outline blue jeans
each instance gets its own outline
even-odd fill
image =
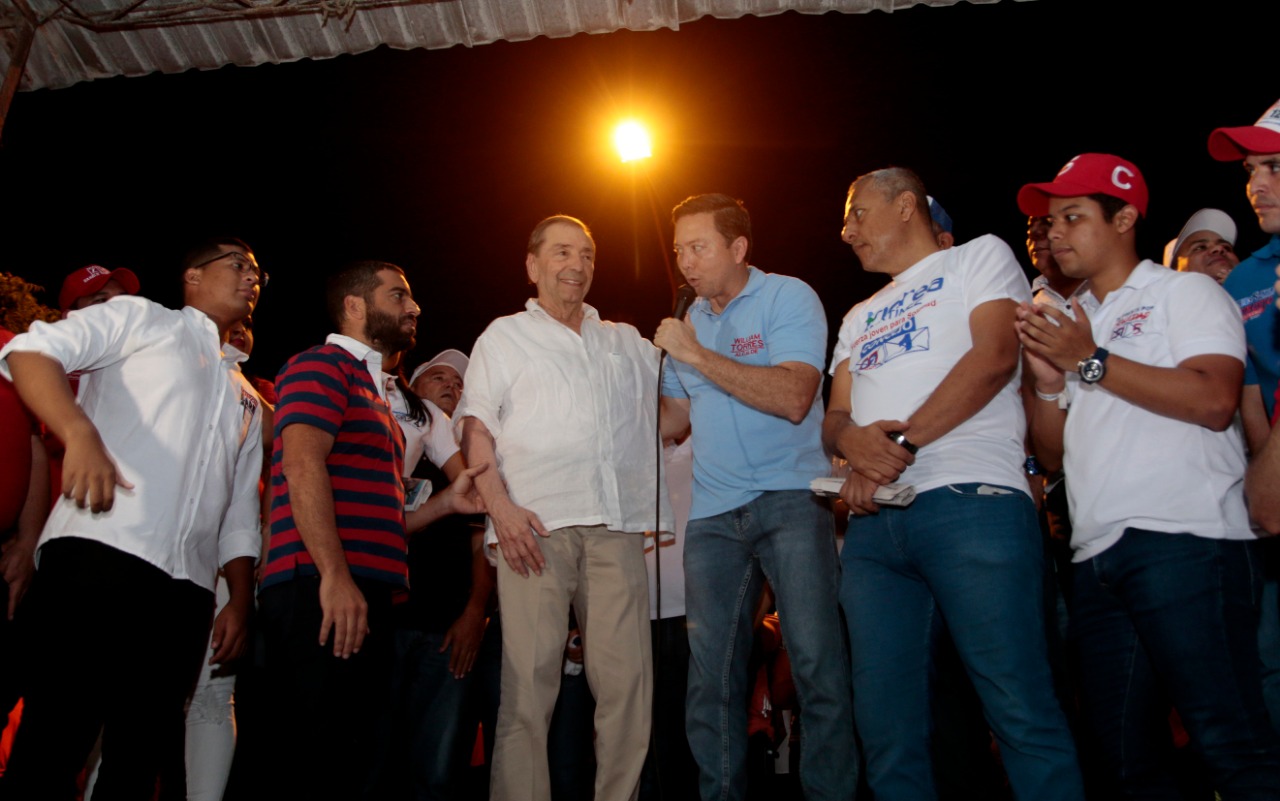
[[[1075,748],[1062,710],[1055,699],[1047,652],[1043,601],[1044,553],[1033,503],[1023,492],[1005,489],[1002,494],[979,494],[978,484],[958,484],[924,492],[906,509],[882,508],[879,514],[851,519],[842,552],[843,576],[841,600],[849,626],[856,719],[865,754],[868,781],[877,801],[926,801],[937,798],[930,753],[932,653],[936,636],[945,628],[980,698],[988,722],[999,743],[1005,767],[1016,798],[1043,801],[1084,798]]]
[[[1075,567],[1070,636],[1081,661],[1084,712],[1099,742],[1102,760],[1127,798],[1177,798],[1177,789],[1162,760],[1169,739],[1166,718],[1170,701],[1211,773],[1213,786],[1225,799],[1274,799],[1280,797],[1280,743],[1269,723],[1263,698],[1257,642],[1258,606],[1262,583],[1253,542],[1217,540],[1129,528],[1113,547]]]
[[[467,767],[475,731],[463,732],[464,709],[474,674],[470,673],[458,680],[449,671],[450,650],[439,652],[446,635],[405,628],[395,631],[399,688],[396,715],[400,720],[407,751],[411,798],[421,801],[454,798],[459,792],[458,785]]]
[[[746,798],[748,663],[753,641],[753,620],[764,579],[768,579],[776,599],[803,717],[800,777],[807,800],[852,800],[857,782],[857,753],[853,732],[847,660],[838,611],[839,567],[834,545],[833,521],[828,507],[806,490],[770,491],[733,511],[687,522],[684,558],[690,661],[686,716],[689,745],[699,768],[699,786],[703,801],[726,801]]]

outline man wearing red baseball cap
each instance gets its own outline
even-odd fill
[[[118,295],[134,295],[139,292],[140,282],[133,272],[125,268],[110,270],[98,265],[88,265],[70,274],[65,278],[59,294],[59,305],[64,318],[71,311],[102,303]]]
[[[1274,414],[1277,387],[1280,382],[1280,349],[1276,340],[1278,321],[1275,305],[1275,271],[1280,262],[1280,101],[1276,101],[1254,125],[1216,129],[1209,135],[1208,146],[1210,155],[1218,161],[1243,161],[1248,178],[1246,190],[1262,230],[1273,235],[1269,242],[1236,267],[1223,285],[1238,304],[1244,320],[1249,353],[1242,404],[1246,434],[1251,451],[1258,453],[1269,432],[1268,422]]]
[[[1280,441],[1269,445],[1280,375],[1280,347],[1277,343],[1280,323],[1275,304],[1276,267],[1280,264],[1280,100],[1267,109],[1254,125],[1214,129],[1208,139],[1209,154],[1218,161],[1243,162],[1247,176],[1246,191],[1262,230],[1273,238],[1234,268],[1222,285],[1239,306],[1243,318],[1248,352],[1240,409],[1246,442],[1253,457],[1246,492],[1253,520],[1269,531],[1280,530],[1280,498],[1276,477],[1280,470]],[[1262,624],[1258,637],[1263,661],[1264,694],[1274,724],[1280,728],[1280,610],[1280,582],[1275,575],[1280,542],[1266,540],[1262,545],[1266,579],[1263,585]]]
[[[1233,426],[1245,361],[1244,335],[1235,305],[1206,274],[1174,272],[1137,256],[1134,229],[1146,211],[1148,195],[1144,179],[1134,164],[1112,155],[1085,154],[1071,160],[1052,182],[1024,185],[1017,198],[1024,214],[1049,217],[1052,254],[1066,274],[1089,281],[1089,292],[1072,302],[1075,320],[1053,308],[1020,307],[1017,328],[1036,382],[1030,434],[1038,454],[1048,462],[1064,461],[1073,520],[1072,637],[1079,655],[1083,708],[1099,742],[1104,765],[1127,797],[1178,797],[1177,786],[1165,763],[1164,720],[1171,701],[1210,771],[1213,787],[1226,799],[1280,798],[1280,740],[1270,725],[1263,700],[1257,643],[1259,567],[1243,496],[1245,461],[1242,437]],[[1080,381],[1063,409],[1064,374],[1079,373]]]

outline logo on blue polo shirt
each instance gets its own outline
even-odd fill
[[[1270,285],[1243,298],[1236,299],[1241,311],[1242,319],[1247,322],[1261,315],[1274,300],[1275,296],[1275,288]]]

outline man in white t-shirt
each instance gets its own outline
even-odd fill
[[[1241,434],[1231,423],[1239,402],[1245,355],[1244,331],[1232,299],[1204,274],[1175,272],[1137,257],[1134,230],[1147,209],[1148,191],[1137,166],[1113,155],[1087,153],[1070,160],[1052,182],[1024,185],[1017,198],[1024,214],[1050,216],[1052,253],[1067,274],[1089,281],[1089,293],[1073,302],[1074,319],[1055,309],[1021,305],[1016,326],[1035,375],[1036,404],[1030,429],[1037,451],[1062,456],[1071,481],[1073,572],[1071,635],[1080,664],[1083,711],[1097,739],[1105,767],[1127,796],[1175,797],[1178,789],[1166,763],[1167,733],[1163,723],[1170,701],[1209,769],[1213,786],[1225,799],[1275,799],[1280,793],[1280,743],[1269,724],[1262,694],[1256,633],[1261,576],[1243,497],[1245,461]],[[1068,373],[1079,374],[1067,414],[1058,401]]]
[[[991,235],[942,251],[931,229],[924,186],[911,170],[890,168],[863,175],[850,186],[842,235],[866,270],[890,275],[892,283],[850,311],[842,325],[831,368],[833,385],[823,432],[826,447],[847,459],[852,471],[840,493],[853,511],[842,553],[841,603],[849,626],[856,722],[866,755],[868,783],[879,801],[937,798],[930,761],[931,644],[945,626],[978,692],[1016,796],[1035,800],[1083,798],[1073,742],[1053,693],[1045,639],[1042,599],[1043,552],[1033,503],[1022,475],[1024,416],[1018,393],[1019,347],[1011,328],[1017,304],[1031,299],[1026,281],[1009,247]],[[892,487],[914,486],[915,499],[904,507],[877,500]]]

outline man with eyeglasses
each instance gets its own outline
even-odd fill
[[[28,676],[23,720],[0,791],[5,799],[72,799],[76,793],[75,778],[102,728],[103,762],[95,792],[104,797],[151,797],[165,750],[183,725],[183,702],[197,675],[213,617],[215,574],[223,569],[232,600],[212,623],[216,664],[232,660],[244,651],[255,561],[260,547],[258,489],[262,448],[262,401],[242,376],[221,358],[226,330],[254,310],[264,278],[248,245],[237,239],[213,239],[194,249],[181,263],[185,307],[176,311],[139,297],[122,297],[86,308],[55,324],[37,323],[0,350],[0,372],[11,377],[25,403],[66,445],[61,498],[53,508],[40,540],[38,576],[23,608],[23,624],[40,645],[25,649]],[[78,397],[72,395],[65,373],[82,372]]]

